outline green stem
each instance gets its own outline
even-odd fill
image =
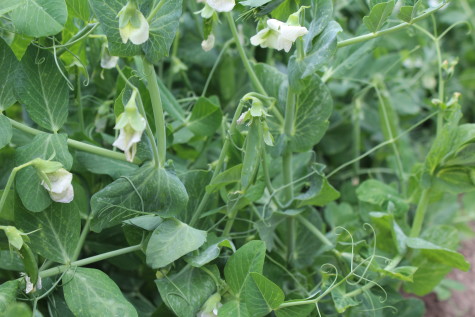
[[[105,149],[100,147],[81,142],[68,138],[67,142],[68,146],[76,149],[109,158],[123,161],[127,161],[124,154]],[[13,127],[24,132],[34,135],[37,135],[41,133],[45,133],[45,132],[32,128],[9,118],[10,121]],[[141,161],[135,158],[133,163],[137,164]]]
[[[230,28],[233,36],[234,41],[238,50],[238,52],[252,82],[255,87],[260,94],[268,96],[264,88],[257,77],[248,59],[243,47],[240,42],[238,32],[233,18],[231,12],[225,13]]]
[[[232,133],[236,130],[237,121],[241,113],[244,106],[244,102],[240,102],[236,110],[232,120],[231,126],[229,130],[230,134],[226,135],[224,143],[217,163],[210,181],[211,185],[220,172],[225,160],[231,142],[230,138],[232,137]],[[190,222],[190,226],[195,225],[208,201],[211,194],[210,192],[206,191],[195,212],[192,217]]]
[[[144,58],[143,61],[145,77],[147,81],[147,88],[150,94],[154,117],[155,122],[155,126],[157,134],[159,164],[161,168],[165,165],[166,157],[166,126],[164,116],[163,108],[161,99],[159,87],[157,81],[155,70],[153,65],[151,64]]]
[[[334,246],[332,242],[317,228],[309,221],[301,215],[297,215],[296,218],[299,222],[303,225],[313,234],[324,244],[328,246]]]
[[[206,95],[207,90],[211,81],[212,77],[218,66],[220,61],[229,47],[234,41],[234,39],[229,39],[224,45],[213,66],[209,74],[206,82],[201,95],[203,97],[207,96]]]
[[[424,189],[420,197],[418,205],[416,211],[415,216],[412,227],[410,233],[410,237],[418,237],[421,231],[425,216],[427,208],[429,204],[430,198],[430,188],[428,189]]]
[[[4,205],[8,196],[10,190],[13,184],[16,173],[23,168],[27,167],[27,166],[31,165],[31,161],[26,163],[19,166],[13,168],[11,173],[10,174],[0,200],[0,214],[2,213]]]
[[[284,132],[286,139],[286,148],[282,159],[283,177],[284,185],[289,185],[284,188],[284,201],[287,203],[291,201],[293,197],[293,187],[292,182],[293,178],[292,171],[292,153],[289,147],[289,141],[292,135],[294,126],[295,106],[295,95],[290,88],[288,90],[287,101],[286,105],[284,127]]]
[[[89,215],[88,217],[83,228],[78,242],[75,250],[73,254],[72,259],[74,261],[76,261],[79,256],[86,239],[87,235],[88,235],[90,226],[92,219],[91,215],[90,217]]]
[[[60,274],[68,270],[73,267],[78,267],[87,265],[104,260],[110,258],[141,250],[142,245],[140,244],[138,245],[132,246],[112,251],[101,254],[87,258],[81,260],[75,261],[68,265],[62,265],[49,269],[39,272],[39,277],[44,278]]]
[[[149,22],[150,23],[152,19],[153,19],[160,9],[166,2],[165,0],[161,0],[151,11],[148,17],[147,18],[147,22]]]
[[[445,103],[445,92],[444,90],[445,84],[443,76],[442,63],[442,56],[440,47],[440,43],[439,39],[435,38],[434,42],[436,49],[438,65],[438,90],[439,100],[443,103]],[[443,113],[442,111],[438,114],[437,121],[437,135],[439,135],[442,130],[443,126]]]
[[[80,127],[82,133],[86,132],[85,131],[84,117],[83,106],[81,95],[81,84],[79,67],[76,67],[76,102],[78,106],[78,110]]]
[[[422,20],[431,15],[446,5],[447,3],[444,2],[438,6],[433,9],[426,12],[415,18],[409,23],[405,22],[384,30],[366,34],[338,42],[337,47],[339,48],[359,43],[363,42],[382,36],[398,31],[410,26],[419,21]]]

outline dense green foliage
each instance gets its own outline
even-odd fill
[[[466,31],[475,25],[475,6],[468,1],[382,0],[252,0],[240,1],[150,0],[1,0],[0,11],[0,189],[0,316],[134,316],[225,317],[386,316],[423,317],[425,304],[417,298],[402,297],[401,292],[422,296],[432,292],[447,293],[444,277],[453,269],[468,271],[471,266],[457,250],[461,239],[469,234],[470,206],[475,205],[475,132],[473,105],[475,101],[475,35]]]

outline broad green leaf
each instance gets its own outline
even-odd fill
[[[423,296],[429,294],[443,279],[447,274],[453,270],[452,267],[443,264],[431,262],[429,259],[423,262],[418,264],[418,269],[413,276],[413,283],[404,283],[404,291],[406,292],[415,294],[419,296]]]
[[[235,247],[231,240],[224,238],[219,238],[212,234],[208,234],[207,240],[205,244],[203,244],[199,251],[197,255],[194,254],[186,258],[186,261],[191,265],[195,267],[201,267],[217,258],[219,255],[222,247],[226,247],[231,249],[235,252]]]
[[[326,178],[324,178],[323,181],[322,187],[318,194],[308,199],[300,201],[298,205],[300,206],[298,207],[305,206],[324,206],[329,203],[339,198],[340,197],[340,193],[330,184]]]
[[[337,44],[337,36],[342,30],[341,26],[335,21],[331,21],[325,28],[316,41],[312,48],[309,48],[306,56],[302,62],[304,70],[301,76],[303,78],[313,74],[324,66],[328,65],[331,61],[336,52]]]
[[[242,164],[239,164],[228,169],[221,173],[214,179],[212,183],[207,186],[206,187],[206,191],[209,192],[213,192],[229,184],[239,182],[241,178],[242,166]]]
[[[198,230],[187,225],[174,218],[170,218],[161,223],[154,231],[151,236],[146,249],[147,264],[151,267],[155,269],[164,267],[183,256],[197,249],[206,242],[206,231]]]
[[[264,316],[279,307],[279,305],[283,303],[285,296],[281,288],[261,274],[255,272],[251,272],[250,275],[251,276],[250,283],[246,284],[244,300],[251,315],[256,317],[260,316]]]
[[[90,153],[77,151],[75,156],[78,161],[90,172],[96,174],[105,174],[110,176],[115,179],[120,177],[129,175],[139,168],[134,164],[128,162],[116,160],[108,158],[98,155]]]
[[[364,182],[357,188],[356,193],[359,200],[373,204],[379,206],[384,210],[388,209],[388,204],[392,203],[395,207],[396,214],[400,215],[404,214],[408,211],[409,207],[408,203],[405,199],[401,198],[397,190],[393,187],[385,184],[377,180],[373,179],[369,179]]]
[[[260,159],[262,143],[262,137],[259,130],[261,129],[260,122],[254,122],[250,125],[248,134],[246,138],[246,143],[241,173],[241,188],[246,189],[250,185],[253,180],[255,176],[260,163]]]
[[[30,308],[26,303],[22,302],[16,302],[11,304],[10,304],[1,316],[4,317],[31,317],[32,313]]]
[[[452,267],[457,268],[463,271],[468,271],[470,268],[470,263],[466,261],[463,255],[457,252],[434,244],[428,241],[424,240],[420,238],[407,238],[406,243],[409,248],[420,250],[424,256],[435,262],[447,265]]]
[[[297,96],[296,101],[296,114],[295,123],[289,143],[290,150],[294,152],[304,152],[309,150],[318,143],[325,133],[329,125],[329,118],[332,112],[333,102],[328,88],[317,75],[313,75],[307,78],[298,80],[297,82],[291,83],[289,87],[293,87],[299,85],[300,92]]]
[[[106,274],[99,270],[95,269],[78,267],[73,270],[67,271],[62,280],[63,284],[64,297],[69,308],[77,317],[116,316],[122,316],[133,317],[138,315],[135,309],[125,298],[118,286]]]
[[[100,232],[102,229],[110,227],[120,223],[125,220],[149,213],[155,213],[160,216],[165,217],[170,217],[178,214],[185,210],[188,200],[188,196],[185,187],[174,173],[168,170],[162,168],[158,169],[151,164],[146,164],[127,176],[122,177],[107,186],[103,189],[92,196],[91,200],[92,212],[94,216],[91,227],[93,231]]]
[[[155,281],[161,297],[167,306],[179,317],[195,317],[202,306],[209,297],[216,292],[216,285],[212,277],[200,269],[192,268],[181,273],[166,277]],[[215,266],[210,266],[206,268],[219,279],[219,269]]]
[[[219,106],[214,104],[211,100],[203,97],[200,97],[195,104],[192,110],[190,118],[188,122],[188,127],[195,135],[200,136],[212,136],[219,127],[220,127],[222,118],[222,114],[221,110]]]
[[[254,317],[248,312],[246,304],[237,300],[232,300],[227,302],[220,308],[218,312],[218,316],[223,317]]]
[[[326,207],[324,211],[324,216],[327,223],[333,228],[340,226],[348,226],[351,222],[355,222],[357,221],[355,212],[352,208],[348,203],[344,203],[338,204],[331,202]]]
[[[371,8],[369,15],[363,18],[363,22],[368,29],[373,33],[379,31],[384,25],[392,13],[394,8],[395,4],[394,0],[383,2],[377,4]]]
[[[313,304],[309,304],[311,305],[301,305],[291,306],[279,309],[275,311],[276,316],[279,317],[306,317],[315,309],[315,305]],[[289,302],[285,302],[285,303],[289,303],[293,301],[287,301]]]
[[[61,31],[67,19],[67,7],[64,0],[24,0],[24,3],[10,12],[10,16],[17,32],[28,36],[39,37],[54,35]]]
[[[24,272],[25,270],[23,263],[20,257],[19,253],[13,253],[8,250],[2,250],[4,251],[0,251],[0,269],[12,271]]]
[[[48,297],[48,309],[51,313],[51,317],[74,317],[74,315],[68,307],[63,295],[62,292],[59,292],[55,291],[54,293],[49,296]]]
[[[90,12],[89,7],[88,0],[66,0],[66,3],[68,8],[68,12],[74,16],[83,20],[84,21],[88,21],[90,17]]]
[[[147,59],[152,63],[158,63],[164,57],[168,56],[171,45],[177,32],[182,11],[182,0],[166,1],[163,0],[159,2],[153,2],[160,6],[157,14],[153,18],[150,23],[149,40],[143,44],[143,50]]]
[[[401,7],[397,17],[404,21],[410,23],[417,15],[418,10],[421,4],[421,0],[406,0]]]
[[[138,55],[143,51],[147,59],[152,63],[158,63],[163,57],[168,56],[169,50],[175,36],[178,26],[182,8],[182,0],[153,2],[157,7],[158,10],[150,22],[149,35],[149,39],[144,43],[140,45],[135,45],[129,42],[123,45],[119,32],[119,22],[117,15],[122,8],[126,5],[127,0],[114,0],[106,2],[102,0],[89,0],[96,16],[103,26],[104,31],[108,38],[109,48],[111,55],[124,56],[133,56]],[[139,3],[139,8],[146,18],[151,12],[151,2],[146,3]]]
[[[22,60],[15,81],[15,96],[20,102],[25,105],[32,119],[42,127],[55,132],[59,130],[66,121],[68,114],[69,90],[66,81],[61,75],[57,67],[52,54],[45,50],[30,46]]]
[[[172,117],[177,120],[181,122],[185,122],[185,113],[183,109],[179,104],[175,97],[170,91],[159,77],[157,77],[157,81],[160,91],[161,98],[164,110],[166,112]]]
[[[369,214],[375,226],[376,231],[378,239],[377,240],[377,244],[378,248],[387,252],[392,253],[396,251],[400,254],[405,254],[406,250],[406,236],[402,230],[396,222],[395,223],[394,214],[390,213],[382,212],[370,212]]]
[[[225,278],[228,285],[235,296],[239,297],[250,274],[252,272],[262,273],[266,250],[264,242],[255,240],[247,243],[239,249],[231,256],[225,266],[224,273]]]
[[[2,16],[7,13],[22,5],[24,5],[25,0],[2,0],[4,1],[0,2],[0,16]]]
[[[79,241],[81,226],[80,211],[77,205],[73,202],[69,204],[57,203],[53,203],[41,213],[32,213],[24,209],[18,201],[15,211],[15,222],[23,232],[33,232],[29,236],[33,250],[45,258],[52,261],[65,264],[70,262]]]
[[[443,192],[448,192],[454,194],[458,194],[463,193],[470,192],[475,190],[475,167],[446,167],[448,168],[443,168],[437,171],[435,182],[433,184],[434,188]]]
[[[311,22],[308,28],[308,33],[304,37],[304,48],[307,53],[311,47],[312,42],[314,38],[320,34],[326,27],[332,18],[333,14],[333,0],[318,0],[314,6],[314,18]]]
[[[189,198],[186,210],[186,213],[182,213],[178,218],[182,221],[188,223],[197,209],[206,191],[206,187],[210,182],[212,175],[211,171],[197,170],[191,170],[179,176],[183,183],[185,187],[188,194]]]
[[[9,144],[12,137],[12,126],[9,119],[7,117],[0,113],[0,149],[4,147]]]
[[[18,62],[14,54],[10,48],[4,40],[0,37],[0,69],[2,70],[0,73],[0,82],[2,83],[0,86],[0,112],[4,111],[10,106],[14,104],[16,100],[13,93],[14,81],[14,75],[18,68]]]
[[[400,317],[409,317],[424,316],[426,312],[425,302],[421,299],[415,298],[406,298],[392,305],[397,309],[397,316]]]
[[[15,36],[10,46],[14,54],[18,61],[20,61],[23,57],[34,38],[32,37],[26,36],[19,34],[15,34]]]
[[[62,163],[64,168],[67,170],[71,169],[73,161],[71,155],[68,151],[67,138],[66,134],[56,134],[40,133],[33,138],[32,142],[19,148],[16,153],[16,164],[20,165],[30,161],[36,158],[49,159]],[[41,184],[41,180],[37,174],[35,168],[30,166],[19,171],[16,176],[16,189],[24,206],[29,210],[35,212],[39,212],[43,210],[51,204],[51,199],[46,189]]]
[[[163,218],[157,216],[151,215],[145,215],[147,216],[142,216],[126,220],[123,223],[135,226],[143,229],[148,231],[152,231],[156,229],[164,220]]]
[[[0,285],[0,312],[4,312],[9,306],[15,302],[17,292],[19,285],[19,280],[12,280],[4,283]]]
[[[350,297],[346,296],[346,289],[345,284],[342,284],[331,291],[332,298],[335,305],[335,307],[338,313],[344,313],[347,309],[358,305],[359,303],[354,297]]]

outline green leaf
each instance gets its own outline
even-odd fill
[[[224,238],[219,238],[212,234],[208,234],[207,240],[205,244],[200,248],[199,254],[196,255],[194,254],[186,258],[186,261],[191,265],[195,267],[201,267],[217,258],[219,255],[222,247],[227,247],[235,251],[235,247],[231,240]]]
[[[160,7],[157,14],[153,18],[150,23],[149,40],[143,44],[143,50],[147,59],[152,63],[156,64],[164,57],[168,56],[171,45],[177,32],[182,11],[182,0],[167,1],[163,1],[157,2]]]
[[[413,282],[414,275],[418,269],[418,267],[410,266],[402,266],[389,270],[377,270],[384,275],[389,276],[396,279],[408,282]]]
[[[129,175],[139,168],[138,166],[132,163],[127,162],[108,158],[99,155],[83,152],[78,151],[75,156],[78,161],[90,172],[96,174],[105,174],[110,176],[115,179],[120,178],[118,177]]]
[[[9,119],[7,117],[0,113],[0,149],[4,147],[9,144],[12,137],[12,126]]]
[[[300,79],[290,83],[290,87],[299,86],[300,93],[297,94],[296,109],[296,116],[294,129],[289,141],[290,150],[294,152],[306,152],[319,142],[325,133],[329,125],[329,118],[332,112],[333,103],[329,89],[316,74],[304,79]]]
[[[470,268],[470,263],[466,261],[463,255],[457,252],[434,244],[428,241],[424,240],[420,238],[407,238],[406,241],[407,246],[413,249],[421,250],[423,255],[433,261],[439,263],[447,265],[452,267],[457,268],[463,271],[468,271]]]
[[[19,285],[19,280],[12,280],[4,283],[0,285],[0,312],[4,312],[9,306],[15,302],[17,292]]]
[[[336,52],[337,46],[337,36],[342,30],[341,26],[335,21],[331,21],[325,28],[318,38],[310,50],[310,47],[306,56],[302,62],[302,66],[304,70],[301,77],[303,78],[313,74],[324,66],[328,65],[331,61]]]
[[[443,264],[426,261],[418,264],[418,269],[413,276],[413,283],[404,283],[404,291],[406,292],[415,294],[419,296],[423,296],[429,294],[443,279],[447,274],[453,270],[451,267]]]
[[[306,317],[315,309],[315,305],[313,304],[309,304],[311,305],[301,305],[291,306],[276,310],[275,313],[277,317]],[[284,303],[288,303],[293,301],[288,301]]]
[[[239,297],[251,272],[262,273],[264,262],[266,249],[263,241],[254,240],[244,245],[231,256],[226,264],[224,271],[224,275],[227,283],[233,293],[237,297]]]
[[[360,303],[353,298],[354,297],[349,297],[345,296],[346,294],[346,289],[345,284],[344,284],[334,288],[331,292],[332,298],[336,308],[337,312],[341,314],[341,313],[345,312],[348,308],[356,306]]]
[[[206,191],[206,187],[210,182],[212,175],[211,171],[197,170],[191,170],[179,176],[182,181],[183,182],[189,197],[189,199],[186,210],[186,213],[181,214],[178,218],[184,222],[189,222],[201,202],[202,198]]]
[[[24,0],[25,3],[11,11],[10,16],[17,32],[28,36],[39,37],[54,35],[61,31],[67,19],[67,7],[64,0]]]
[[[20,61],[23,57],[34,38],[32,37],[25,36],[20,34],[15,34],[15,36],[10,46],[13,52],[17,59],[18,60]]]
[[[393,204],[396,210],[396,214],[401,215],[406,213],[409,209],[409,205],[405,199],[401,198],[397,190],[393,187],[385,184],[377,180],[373,179],[369,179],[364,182],[357,188],[356,193],[360,201],[368,202],[368,203],[379,206],[384,210],[387,210],[389,204]]]
[[[279,307],[279,305],[283,303],[285,296],[281,288],[261,274],[255,272],[251,272],[250,275],[251,276],[250,283],[246,284],[246,288],[244,300],[247,306],[249,313],[253,316],[264,316]]]
[[[380,30],[386,22],[392,13],[394,8],[395,4],[394,0],[390,0],[390,1],[378,3],[372,8],[368,16],[363,17],[363,22],[370,31],[374,33]]]
[[[406,2],[402,7],[401,5],[400,11],[398,14],[398,18],[399,18],[404,21],[410,23],[417,15],[418,10],[421,4],[421,0],[410,0],[408,1],[404,1]]]
[[[202,306],[209,297],[216,292],[216,285],[212,277],[200,269],[192,268],[181,273],[170,276],[159,280],[154,280],[157,286],[161,297],[167,306],[179,317],[195,317]],[[219,279],[219,269],[215,266],[210,266],[206,268],[214,274]]]
[[[318,194],[308,199],[303,200],[299,202],[298,206],[300,207],[305,206],[324,206],[340,197],[340,193],[330,184],[326,178],[324,178],[323,181],[322,187]]]
[[[247,309],[247,307],[245,303],[237,300],[232,300],[227,302],[219,309],[218,314],[221,317],[255,317],[251,315],[250,315]]]
[[[133,317],[138,315],[134,307],[127,301],[117,285],[104,273],[98,269],[82,268],[79,267],[72,270],[67,271],[62,280],[63,284],[64,297],[68,306],[75,316],[80,317],[113,316],[122,316]]]
[[[219,106],[214,104],[211,100],[203,97],[200,97],[195,104],[192,110],[191,116],[188,122],[188,128],[197,136],[212,136],[219,127],[220,127],[222,118],[222,114],[221,110]]]
[[[3,312],[2,317],[31,317],[32,315],[31,309],[29,307],[26,303],[20,302],[15,302],[17,303],[13,303],[7,307],[6,311]]]
[[[321,33],[326,27],[331,20],[333,15],[333,0],[319,0],[317,4],[314,7],[314,18],[311,22],[308,28],[308,33],[304,37],[304,48],[307,53],[311,46],[313,39]]]
[[[199,230],[191,227],[185,224],[176,219],[172,218],[164,221],[155,229],[151,236],[146,249],[147,264],[151,267],[155,269],[164,267],[183,256],[197,249],[206,242],[206,231]]]
[[[71,155],[68,151],[67,140],[67,134],[57,134],[39,133],[30,143],[19,148],[16,153],[16,164],[20,165],[30,161],[36,158],[41,158],[46,160],[50,159],[62,163],[64,168],[67,170],[71,169],[73,161]],[[39,212],[43,210],[51,204],[51,199],[46,189],[41,185],[41,181],[34,167],[31,166],[21,169],[16,176],[16,189],[24,206],[29,210],[35,212]]]
[[[14,81],[14,75],[18,68],[18,62],[14,54],[10,48],[4,40],[0,37],[0,69],[2,70],[0,73],[0,81],[3,85],[0,85],[0,113],[15,103],[16,99],[13,93]]]
[[[239,182],[241,178],[242,168],[242,164],[239,164],[228,169],[221,173],[216,177],[212,183],[207,186],[206,187],[206,191],[209,192],[213,192],[229,184]]]
[[[69,13],[74,16],[83,20],[84,21],[88,21],[90,17],[90,12],[89,7],[88,0],[66,0],[67,5]]]
[[[65,264],[70,262],[79,241],[81,227],[80,210],[74,202],[69,204],[55,203],[40,213],[32,213],[21,207],[21,203],[17,203],[15,211],[15,222],[23,232],[33,232],[29,236],[33,250],[45,258],[52,261]]]
[[[127,176],[121,177],[92,196],[91,200],[92,212],[95,217],[92,222],[91,229],[97,232],[120,223],[125,220],[149,213],[155,213],[160,216],[165,217],[171,217],[178,214],[187,208],[188,196],[185,188],[177,176],[170,171],[162,168],[158,169],[151,164],[146,164]]]
[[[375,225],[376,232],[378,236],[377,243],[378,248],[387,252],[392,253],[396,250],[400,254],[405,254],[406,250],[406,236],[402,230],[396,222],[394,218],[394,214],[390,213],[382,212],[370,212],[369,214],[372,220]]]
[[[21,103],[25,105],[32,119],[41,126],[54,132],[58,131],[66,121],[68,115],[69,93],[68,87],[66,81],[61,75],[56,65],[52,54],[45,50],[30,46],[22,60],[15,82],[15,96]]]
[[[22,5],[24,5],[25,0],[2,0],[4,1],[0,2],[0,16],[2,16],[18,7]]]

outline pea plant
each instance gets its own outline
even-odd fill
[[[424,304],[418,297],[444,288],[445,277],[453,268],[468,272],[470,265],[457,249],[465,221],[455,221],[464,205],[475,201],[469,193],[475,189],[475,126],[462,117],[463,88],[456,76],[462,59],[445,47],[455,47],[460,36],[467,37],[465,20],[438,18],[462,5],[470,11],[469,1],[380,0],[344,1],[320,0],[1,0],[0,9],[0,211],[0,316],[223,316],[227,317],[384,316],[423,316]]]

